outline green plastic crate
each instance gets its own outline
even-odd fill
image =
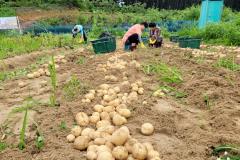
[[[93,41],[91,41],[93,48],[95,53],[98,54],[108,53],[112,52],[116,50],[116,38],[114,37],[106,37],[108,38],[103,38]]]
[[[179,40],[179,47],[184,48],[188,48],[199,49],[200,48],[201,40],[202,39],[190,38],[185,38],[187,39],[183,39]]]

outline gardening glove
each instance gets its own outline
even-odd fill
[[[142,41],[140,44],[141,48],[146,48],[146,47]]]
[[[151,44],[155,44],[156,43],[156,39],[149,39],[149,43]]]
[[[83,41],[85,40],[81,39],[79,41],[80,44],[84,42]]]

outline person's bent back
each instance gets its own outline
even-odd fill
[[[141,36],[144,30],[148,27],[148,23],[147,22],[143,22],[143,23],[133,25],[125,34],[122,40],[122,42],[125,48],[129,46],[130,50],[132,51],[136,49],[139,43],[140,45],[141,43],[141,47],[144,48],[145,48],[145,47],[142,41]]]

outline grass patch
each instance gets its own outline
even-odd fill
[[[235,59],[233,58],[220,58],[217,63],[216,65],[217,67],[221,67],[234,71],[239,71],[240,69],[240,65],[236,63],[235,64]]]
[[[28,97],[23,103],[23,104],[15,108],[10,112],[13,113],[19,113],[24,112],[27,108],[28,110],[33,108],[42,104],[40,101],[36,100],[31,97]]]
[[[160,78],[158,79],[169,84],[178,84],[182,82],[183,80],[180,71],[175,67],[171,67],[166,64],[162,62],[156,62],[158,63],[154,63],[148,64],[143,66],[143,70],[145,74],[155,74]]]
[[[14,8],[8,7],[0,7],[0,17],[7,17],[12,16],[16,16],[16,10]]]
[[[41,136],[40,134],[38,135],[37,136],[35,144],[36,146],[39,150],[43,148],[44,144],[44,140],[43,136]]]
[[[66,122],[65,121],[61,121],[61,124],[59,126],[60,130],[66,130],[67,128]]]
[[[204,96],[204,101],[208,109],[209,108],[211,107],[211,102],[209,97],[206,93]]]
[[[46,34],[42,34],[38,36],[33,37],[33,36],[29,34],[25,35],[15,35],[11,36],[7,35],[1,35],[0,33],[0,60],[5,58],[12,57],[17,55],[21,55],[25,53],[29,53],[33,51],[44,49],[48,49],[58,47],[62,47],[67,46],[71,47],[80,45],[77,42],[73,41],[72,37],[70,34],[66,35],[60,35]]]
[[[86,84],[82,82],[74,75],[75,76],[72,76],[70,80],[65,84],[63,89],[64,93],[64,97],[68,100],[72,100],[78,96],[76,95],[82,94],[86,94],[89,88]]]
[[[160,89],[165,92],[174,97],[178,99],[182,98],[186,98],[188,95],[188,94],[178,90],[176,88],[166,85],[165,86],[161,86]]]
[[[31,69],[30,68],[34,67],[32,66],[28,68],[25,68],[19,69],[12,71],[1,71],[0,74],[0,82],[3,81],[9,80],[19,77],[26,76],[29,72],[30,74]]]
[[[25,147],[26,146],[25,141],[25,134],[27,123],[27,117],[28,109],[26,109],[25,112],[24,118],[21,131],[20,134],[20,141],[18,147],[20,150],[23,150]]]
[[[230,157],[230,160],[240,160],[240,148],[233,145],[221,145],[217,147],[213,147],[212,155],[213,154],[215,156],[223,155],[224,152],[227,152],[228,154],[221,157],[220,159],[223,160],[229,160]]]
[[[6,149],[8,146],[5,142],[0,142],[0,152]]]

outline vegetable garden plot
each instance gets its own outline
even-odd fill
[[[218,146],[222,143],[239,144],[239,131],[240,131],[238,107],[239,95],[239,72],[235,72],[219,67],[212,66],[212,62],[217,62],[218,57],[210,56],[204,54],[206,60],[201,63],[197,63],[192,50],[180,49],[169,44],[160,50],[156,49],[148,50],[146,55],[146,50],[138,50],[137,53],[127,54],[119,52],[109,55],[92,56],[85,49],[83,52],[66,55],[67,63],[61,63],[57,72],[58,81],[57,98],[60,104],[60,107],[49,107],[47,104],[33,109],[39,113],[34,116],[37,127],[34,124],[33,130],[29,132],[31,136],[26,136],[27,142],[24,152],[20,152],[16,149],[9,147],[3,150],[0,154],[0,158],[4,160],[11,156],[20,159],[45,159],[51,157],[58,159],[86,159],[87,156],[96,156],[95,151],[93,146],[86,152],[77,150],[85,150],[88,140],[94,145],[106,143],[106,140],[99,136],[94,124],[101,128],[110,123],[108,130],[111,134],[113,127],[115,133],[119,128],[128,135],[128,130],[132,138],[130,143],[137,144],[131,149],[138,150],[131,156],[141,158],[148,154],[142,145],[148,146],[150,142],[156,152],[149,152],[156,156],[158,151],[161,159],[177,160],[185,159],[189,160],[196,159],[213,159],[210,146]],[[174,84],[170,81],[166,81],[157,75],[158,72],[150,73],[144,73],[141,66],[147,64],[160,60],[164,62],[164,71],[168,71],[171,68],[177,68],[181,73],[181,82]],[[76,92],[77,95],[70,100],[66,99],[63,89],[65,85],[73,75],[82,82],[88,85],[87,92]],[[1,103],[10,105],[14,97],[10,98],[12,94],[16,94],[21,97],[30,92],[27,88],[20,89],[15,87],[18,80],[13,80],[3,83],[5,98],[1,99]],[[131,145],[117,146],[125,142],[117,142],[114,141],[114,148],[110,153],[109,148],[99,146],[98,150],[105,152],[98,157],[118,157],[120,152],[123,157],[130,156]],[[35,143],[36,130],[34,128],[38,128],[44,141],[44,146],[39,150]],[[119,102],[110,100],[116,93],[117,92],[123,101],[130,102],[125,106],[117,106]],[[17,135],[8,135],[3,139],[6,144],[14,146]],[[42,79],[50,80],[44,75],[38,78],[30,79],[23,78],[20,80],[29,82],[30,86]],[[187,96],[181,97],[174,97],[172,93],[176,91],[187,93]],[[89,135],[99,137],[93,140],[85,137],[84,139],[77,137],[80,134],[80,127],[82,136]],[[210,107],[207,106],[204,100],[205,95],[209,96]],[[85,56],[85,63],[78,63],[78,59]],[[73,141],[76,136],[78,140],[72,144],[67,141]],[[128,127],[115,127],[122,124]],[[164,74],[171,78],[172,74]],[[72,84],[78,87],[78,82]],[[105,104],[111,102],[111,107]],[[156,91],[156,95],[162,94],[160,96],[153,96]],[[119,93],[118,85],[121,85]],[[105,138],[110,135],[104,134]],[[44,91],[50,93],[49,89]],[[113,109],[116,113],[111,113]],[[81,125],[76,128],[76,124]],[[87,134],[92,132],[97,134]],[[16,88],[14,92],[11,89]],[[2,89],[0,93],[3,94]],[[89,126],[85,127],[87,123]]]

